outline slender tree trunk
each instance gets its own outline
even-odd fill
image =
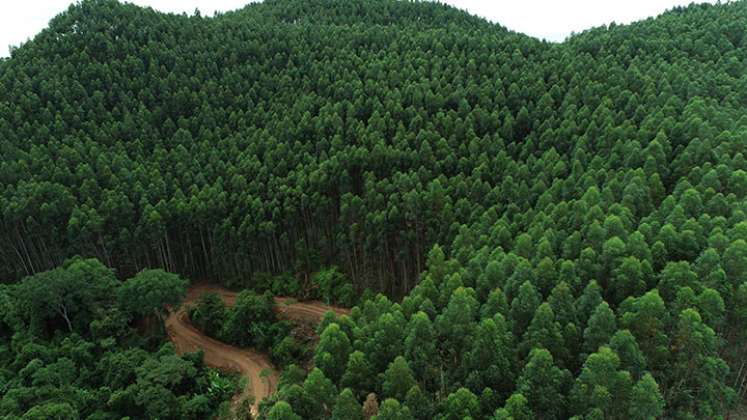
[[[73,330],[70,319],[69,318],[66,307],[63,305],[59,305],[57,310],[60,315],[62,316],[66,323],[69,330],[69,332],[73,332]]]
[[[200,226],[199,230],[200,234],[201,244],[203,252],[204,259],[204,263],[203,261],[205,276],[209,278],[209,267],[210,263],[208,255],[208,251],[207,249],[205,240],[202,226]]]
[[[25,242],[16,224],[15,229],[16,234],[24,254],[27,262],[32,274],[38,272],[35,268],[27,247]]]
[[[18,248],[13,242],[14,241],[9,241],[18,258],[20,261],[25,273],[28,275],[32,274],[31,273],[27,264],[25,260],[21,254]]]

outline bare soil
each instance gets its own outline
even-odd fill
[[[234,306],[238,293],[211,285],[196,285],[189,290],[186,298],[179,309],[171,312],[166,321],[166,327],[170,338],[179,354],[200,350],[204,351],[204,360],[207,365],[221,370],[237,372],[248,379],[247,387],[234,397],[234,408],[239,407],[242,401],[253,396],[254,402],[251,408],[252,416],[257,417],[259,402],[276,391],[280,373],[270,362],[268,355],[252,349],[239,348],[219,341],[205,335],[191,324],[188,314],[188,306],[205,293],[214,292],[222,297],[227,306]],[[350,314],[348,309],[325,305],[320,302],[296,302],[290,298],[276,297],[276,309],[280,315],[294,322],[310,323],[317,324],[328,310],[339,314]]]

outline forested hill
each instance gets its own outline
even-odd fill
[[[124,278],[149,266],[234,286],[253,287],[260,273],[287,273],[304,283],[322,267],[338,266],[359,293],[368,288],[390,296],[367,300],[327,336],[349,344],[318,352],[328,389],[351,387],[339,401],[358,404],[372,391],[382,397],[381,412],[422,416],[522,418],[718,418],[744,394],[743,350],[747,320],[747,50],[747,1],[679,8],[636,24],[592,29],[559,44],[545,43],[440,4],[381,0],[272,0],[214,17],[168,15],[111,0],[85,0],[54,19],[49,28],[0,63],[0,278],[11,281],[55,267],[74,254],[96,257]],[[286,377],[274,408],[310,419],[335,406],[334,397],[300,395],[304,388]]]
[[[344,267],[360,284],[400,293],[410,288],[423,266],[423,255],[437,241],[449,243],[461,222],[467,222],[490,206],[487,201],[477,213],[466,190],[452,191],[456,185],[467,182],[478,163],[465,148],[470,141],[495,143],[489,147],[497,154],[500,120],[514,118],[508,102],[495,93],[540,75],[526,73],[527,57],[539,59],[542,44],[441,5],[391,2],[267,2],[212,19],[168,15],[107,1],[86,1],[54,19],[48,29],[2,64],[2,134],[3,235],[13,247],[3,248],[3,266],[12,277],[54,266],[71,253],[92,254],[128,273],[154,264],[195,276],[215,278],[243,277],[255,271],[284,271],[304,260],[311,270],[320,262],[332,262]],[[463,120],[479,105],[480,124],[469,134]],[[517,86],[511,100],[518,106],[521,93]]]

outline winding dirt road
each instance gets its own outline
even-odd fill
[[[267,355],[252,349],[238,348],[206,336],[194,327],[189,320],[188,307],[204,293],[214,292],[221,296],[228,307],[235,304],[239,292],[233,292],[214,285],[197,285],[190,289],[180,309],[171,313],[166,321],[166,327],[171,340],[180,354],[201,349],[204,353],[204,360],[207,365],[218,369],[238,372],[249,380],[245,389],[234,397],[234,407],[251,396],[255,397],[251,409],[252,415],[256,417],[260,401],[275,392],[279,378],[279,373],[271,363]],[[347,309],[325,305],[320,302],[309,302],[297,303],[290,298],[276,297],[276,310],[285,318],[298,322],[318,323],[329,310],[339,314],[350,314]]]

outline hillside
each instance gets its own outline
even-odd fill
[[[19,417],[43,400],[17,396],[27,361],[17,348],[36,334],[55,343],[65,323],[88,341],[93,333],[52,312],[43,323],[24,311],[24,286],[64,271],[76,254],[97,259],[121,280],[153,268],[234,288],[358,303],[350,315],[324,321],[311,373],[289,367],[280,379],[279,392],[260,405],[268,418],[357,418],[370,393],[376,393],[379,418],[419,418],[720,418],[745,398],[747,371],[742,362],[747,329],[747,47],[747,2],[678,8],[646,21],[588,30],[560,44],[543,43],[442,4],[385,0],[270,0],[213,17],[164,14],[111,0],[83,0],[55,18],[44,31],[0,63],[0,278],[10,285],[2,289],[0,404]],[[138,399],[112,401],[97,409],[108,414],[193,418],[216,410],[220,398],[211,396],[210,409],[154,412]],[[67,402],[82,418],[96,411],[72,398]],[[103,300],[86,310],[86,320],[114,304]],[[196,386],[170,387],[175,396],[198,393]],[[272,348],[278,343],[254,337],[244,343]],[[146,312],[130,311],[129,325]],[[32,321],[41,330],[20,334]]]

